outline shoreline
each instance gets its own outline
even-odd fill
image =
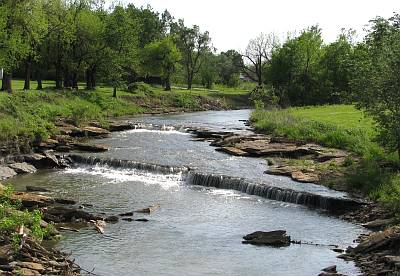
[[[83,139],[100,138],[107,136],[113,131],[121,131],[131,129],[135,127],[135,124],[124,123],[118,120],[112,123],[106,131],[98,127],[88,126],[89,128],[85,129],[85,127],[80,128],[79,130],[70,125],[66,124],[60,126],[64,132],[64,135],[74,134],[71,137],[80,141]],[[231,146],[234,140],[236,143],[240,143],[243,139],[247,139],[249,138],[238,137],[232,133],[220,132],[221,133],[213,132],[209,132],[205,130],[193,130],[193,134],[200,140],[205,140],[210,141],[212,146],[216,146],[219,149],[225,147],[226,149],[226,140],[228,140]],[[45,157],[53,161],[44,161],[47,162],[54,162],[54,158],[51,155],[51,151],[57,148],[58,145],[54,146],[54,140],[49,142],[53,142],[53,144],[49,143],[43,143],[37,148],[38,152],[42,152]],[[348,213],[339,217],[339,218],[358,223],[362,222],[365,223],[366,216],[360,212],[358,213]],[[365,272],[370,272],[360,259],[361,253],[353,254],[353,256],[350,250],[349,253],[341,256],[347,260],[354,260],[357,266],[359,266]],[[75,142],[71,142],[67,145],[63,144],[62,146],[64,150],[70,147],[69,150],[80,149],[85,149],[85,147]],[[100,150],[102,151],[107,149],[96,146],[92,149],[90,144],[86,143],[87,147],[87,151]],[[251,153],[256,155],[256,157],[262,157],[264,156],[259,154],[260,149],[256,150],[248,148]],[[261,139],[259,134],[257,134],[250,140],[257,141],[266,141]],[[231,149],[230,151],[222,150],[229,154],[237,155],[237,152]],[[358,239],[362,242],[367,240],[366,236],[363,236]],[[293,148],[293,151],[286,151],[290,155],[294,150],[294,152],[298,151],[298,148]],[[106,218],[95,217],[96,221],[98,219],[105,220]],[[382,213],[377,212],[377,216],[381,215]],[[365,255],[368,257],[373,256],[370,254]],[[56,156],[56,158],[60,158],[60,156]],[[80,136],[84,134],[83,138]],[[92,217],[89,221],[94,219]],[[385,227],[382,225],[378,227]],[[378,267],[379,262],[376,263]]]

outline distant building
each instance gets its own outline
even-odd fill
[[[251,82],[254,81],[247,76],[243,74],[240,74],[240,80],[246,82]]]

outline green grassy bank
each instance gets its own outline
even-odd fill
[[[284,109],[271,111],[257,110],[252,113],[251,120],[256,129],[260,132],[275,136],[286,137],[295,141],[314,142],[326,146],[348,150],[354,154],[354,158],[361,159],[357,162],[347,168],[345,181],[349,188],[359,190],[372,199],[389,205],[394,208],[400,213],[400,176],[399,172],[400,164],[397,154],[385,151],[376,141],[376,125],[372,119],[365,116],[363,112],[358,110],[353,105],[333,105],[329,106],[322,106]]]
[[[161,87],[157,87],[141,84],[130,91],[118,91],[118,98],[112,98],[112,87],[100,86],[95,91],[54,91],[54,82],[46,81],[42,84],[45,88],[41,91],[33,90],[23,91],[23,81],[15,80],[13,84],[13,93],[0,92],[0,141],[12,140],[17,137],[36,138],[45,138],[56,132],[53,123],[57,118],[66,118],[73,121],[77,125],[93,120],[98,121],[105,124],[108,117],[113,117],[150,112],[177,111],[189,111],[211,109],[238,108],[247,105],[248,91],[244,88],[239,88],[235,90],[222,87],[216,90],[196,89],[190,91],[180,88],[175,88],[170,92],[163,91]]]

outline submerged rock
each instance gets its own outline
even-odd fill
[[[105,219],[106,222],[110,222],[115,223],[119,221],[119,217],[117,216],[110,216],[106,218]]]
[[[9,179],[10,178],[18,174],[12,169],[8,167],[4,166],[0,166],[0,181],[3,180]]]
[[[143,213],[151,213],[155,211],[160,208],[160,205],[158,204],[150,206],[149,207],[137,210],[134,212]]]
[[[23,163],[14,163],[7,165],[16,172],[21,174],[28,173],[34,173],[37,171],[35,167],[34,166],[29,164],[25,162],[21,162]]]
[[[108,148],[104,145],[97,145],[85,143],[74,143],[73,145],[77,150],[91,152],[103,152],[108,151]]]
[[[32,186],[26,186],[26,191],[29,192],[50,192],[50,190],[40,187]]]
[[[244,241],[242,243],[246,244],[259,245],[266,245],[279,247],[284,246],[289,246],[291,241],[291,240],[290,236],[287,236],[285,230],[279,230],[275,231],[265,232],[261,231],[257,231],[253,233],[247,235],[243,237]]]

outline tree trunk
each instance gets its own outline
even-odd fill
[[[25,77],[24,88],[22,89],[26,90],[30,90],[30,86],[31,72],[31,63],[30,61],[26,61],[25,64]]]
[[[62,78],[61,69],[62,68],[58,67],[56,69],[56,88],[57,90],[61,90],[62,88]]]
[[[91,90],[92,88],[92,86],[91,73],[89,69],[86,69],[85,78],[86,76],[86,90]]]
[[[165,91],[171,91],[171,88],[170,77],[168,76],[165,81]]]
[[[187,83],[187,88],[188,90],[192,90],[192,83],[193,79],[192,75],[188,74]]]
[[[37,88],[35,89],[39,90],[42,90],[43,89],[41,76],[38,76],[37,81]]]
[[[114,86],[113,91],[113,97],[116,98],[117,96],[117,90],[116,86]]]
[[[78,77],[76,72],[75,71],[72,75],[72,80],[71,82],[72,88],[77,90],[79,89],[78,84]]]
[[[0,91],[5,91],[6,89],[6,88],[5,73],[4,75],[3,73],[2,85]]]
[[[8,92],[8,93],[12,93],[12,75],[13,74],[9,73],[5,75],[5,82],[6,88]]]

